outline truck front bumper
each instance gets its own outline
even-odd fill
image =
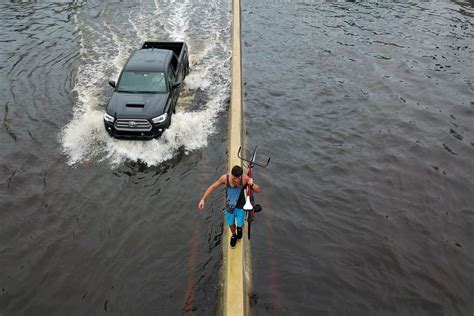
[[[116,126],[116,122],[112,123],[104,120],[104,125],[107,132],[111,137],[120,139],[143,140],[148,140],[160,137],[164,133],[165,129],[169,127],[170,121],[168,120],[162,123],[157,124],[149,123],[151,125],[151,129],[148,130],[136,128],[138,129],[136,131],[134,127],[126,128],[121,128]]]

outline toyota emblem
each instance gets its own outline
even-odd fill
[[[136,127],[137,123],[134,121],[130,121],[128,125],[130,125],[128,126],[132,128]]]

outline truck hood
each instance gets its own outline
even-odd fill
[[[141,94],[119,93],[114,93],[106,109],[107,113],[117,118],[137,118],[150,119],[163,114],[166,106],[166,102],[168,99],[168,93],[152,94]]]

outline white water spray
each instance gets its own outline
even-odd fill
[[[86,161],[98,161],[107,160],[113,165],[122,163],[126,160],[140,160],[152,166],[172,158],[180,148],[190,151],[206,146],[209,135],[214,132],[214,126],[218,113],[224,110],[224,105],[229,93],[229,73],[230,45],[224,38],[230,29],[230,14],[228,9],[222,9],[223,16],[215,16],[218,8],[230,4],[181,1],[161,5],[156,0],[152,7],[138,6],[127,12],[122,13],[127,15],[125,26],[114,22],[115,12],[104,11],[99,18],[93,19],[79,13],[76,17],[76,26],[81,38],[81,60],[74,89],[77,95],[77,99],[72,120],[64,127],[60,136],[64,152],[68,158],[68,162],[72,165]],[[172,118],[172,124],[159,139],[148,141],[130,141],[113,139],[106,132],[103,125],[103,114],[110,92],[107,83],[107,79],[116,79],[130,53],[146,40],[186,40],[191,48],[191,74],[186,79],[176,113]],[[207,23],[206,28],[193,30],[189,27],[192,23],[192,11],[209,12],[209,17],[200,17]],[[206,92],[206,102],[193,111],[186,111],[197,90]],[[197,47],[194,53],[192,47]]]

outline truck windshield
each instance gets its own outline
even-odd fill
[[[122,75],[118,84],[117,92],[140,93],[154,93],[167,92],[166,82],[164,73],[160,72],[149,72],[129,71],[125,71]]]

